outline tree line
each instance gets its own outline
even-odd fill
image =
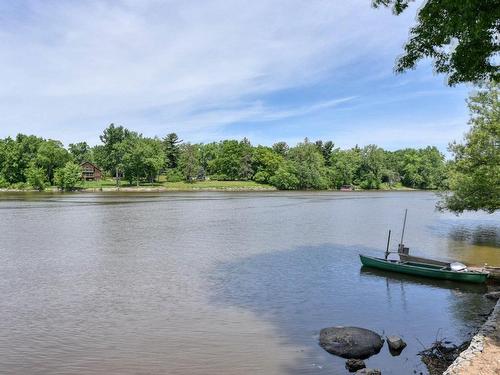
[[[498,99],[498,84],[492,82],[471,95],[468,101],[470,112],[470,130],[466,133],[462,143],[452,142],[449,147],[454,159],[447,161],[437,147],[411,148],[389,151],[375,145],[340,150],[332,141],[304,141],[292,147],[282,141],[270,146],[252,145],[248,139],[195,144],[183,141],[174,133],[152,138],[111,123],[100,136],[101,144],[91,147],[86,142],[72,143],[66,149],[60,141],[29,135],[19,134],[14,138],[8,137],[0,140],[0,188],[33,188],[41,190],[53,184],[63,190],[71,190],[81,185],[82,171],[80,165],[86,161],[93,162],[118,184],[124,179],[133,184],[162,181],[176,182],[183,181],[193,183],[199,180],[245,180],[268,184],[284,190],[307,189],[337,189],[345,185],[368,189],[390,188],[399,186],[421,189],[446,189],[438,207],[458,213],[468,210],[484,210],[491,213],[500,208],[500,105]]]
[[[286,142],[278,142],[271,146],[252,145],[248,139],[236,140],[225,140],[205,144],[184,142],[174,132],[162,137],[147,137],[121,126],[110,124],[100,136],[101,144],[91,147],[85,142],[72,143],[66,149],[60,141],[29,135],[19,134],[14,138],[8,137],[0,140],[0,186],[5,187],[42,189],[50,185],[55,185],[67,191],[77,186],[81,176],[80,164],[86,161],[92,162],[102,169],[106,175],[114,177],[119,185],[121,178],[132,184],[159,182],[161,175],[168,182],[193,182],[206,179],[232,181],[253,181],[274,186],[279,189],[289,190],[302,189],[337,189],[345,185],[367,189],[376,189],[400,186],[421,189],[436,189],[445,187],[447,183],[447,167],[444,156],[436,147],[408,148],[395,151],[389,151],[375,145],[370,145],[343,150],[335,146],[333,142],[318,140],[313,142],[306,139],[291,148]]]

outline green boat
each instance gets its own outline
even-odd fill
[[[449,265],[445,266],[433,265],[432,264],[407,261],[392,260],[368,256],[362,255],[360,253],[360,259],[363,266],[389,271],[431,278],[474,283],[485,283],[488,276],[487,273],[463,270],[457,271],[452,270]]]

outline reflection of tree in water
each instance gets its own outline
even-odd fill
[[[456,320],[464,322],[466,326],[461,333],[465,335],[473,333],[483,324],[495,304],[485,298],[483,294],[462,293],[458,291],[455,293],[456,297],[449,300],[450,304],[450,308]]]
[[[443,235],[457,242],[466,242],[473,245],[486,245],[500,247],[500,226],[489,222],[483,222],[479,224],[473,220],[467,220],[458,222],[451,220],[443,220],[439,226],[433,226],[432,228],[434,232],[438,232],[438,234]]]
[[[374,276],[386,279],[387,296],[388,300],[390,297],[389,288],[399,285],[403,296],[405,293],[405,287],[412,285],[419,285],[442,289],[447,289],[451,291],[447,299],[448,306],[455,320],[461,322],[462,327],[460,333],[464,337],[469,335],[475,331],[484,321],[486,317],[491,311],[494,305],[491,301],[486,300],[484,296],[488,289],[485,284],[461,283],[452,281],[433,279],[428,279],[410,275],[394,273],[389,273],[384,271],[363,267],[360,272],[368,277]],[[446,336],[446,332],[440,332],[441,335]]]
[[[477,245],[483,245],[500,246],[500,226],[488,225],[481,225],[477,227],[472,228],[465,226],[459,226],[453,227],[450,232],[450,236],[453,240],[458,241],[466,241],[472,244]]]

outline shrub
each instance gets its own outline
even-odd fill
[[[184,181],[184,177],[181,171],[177,169],[168,169],[165,175],[166,175],[166,181],[169,182],[179,182]]]
[[[292,168],[286,167],[280,167],[274,176],[269,179],[270,184],[281,190],[294,190],[298,188],[299,184],[299,180],[293,172]]]
[[[82,185],[82,171],[80,166],[71,161],[66,163],[64,167],[60,168],[55,171],[54,179],[56,184],[61,190],[65,191],[69,191],[74,190]]]
[[[6,179],[5,179],[3,175],[0,175],[0,188],[6,188],[10,185],[9,184]]]
[[[28,168],[25,173],[28,185],[29,185],[35,189],[40,191],[44,189],[46,186],[48,182],[46,176],[46,174],[43,168],[37,167],[33,164],[31,164]]]
[[[258,171],[254,176],[254,181],[260,183],[268,183],[270,178],[270,176],[268,172],[264,171]]]

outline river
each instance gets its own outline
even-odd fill
[[[362,269],[357,254],[382,255],[388,230],[393,229],[392,249],[397,249],[405,207],[409,209],[405,243],[415,255],[457,259],[468,263],[500,265],[500,214],[469,213],[459,217],[435,211],[436,195],[428,192],[263,192],[257,193],[187,192],[179,193],[158,193],[0,194],[0,374],[345,374],[344,361],[323,351],[318,344],[319,329],[334,325],[354,325],[372,329],[380,333],[401,335],[409,345],[398,358],[390,355],[385,345],[380,354],[365,361],[369,367],[381,368],[384,375],[427,372],[416,353],[439,337],[457,343],[465,340],[493,305],[482,297],[485,287],[442,281],[436,281]]]

